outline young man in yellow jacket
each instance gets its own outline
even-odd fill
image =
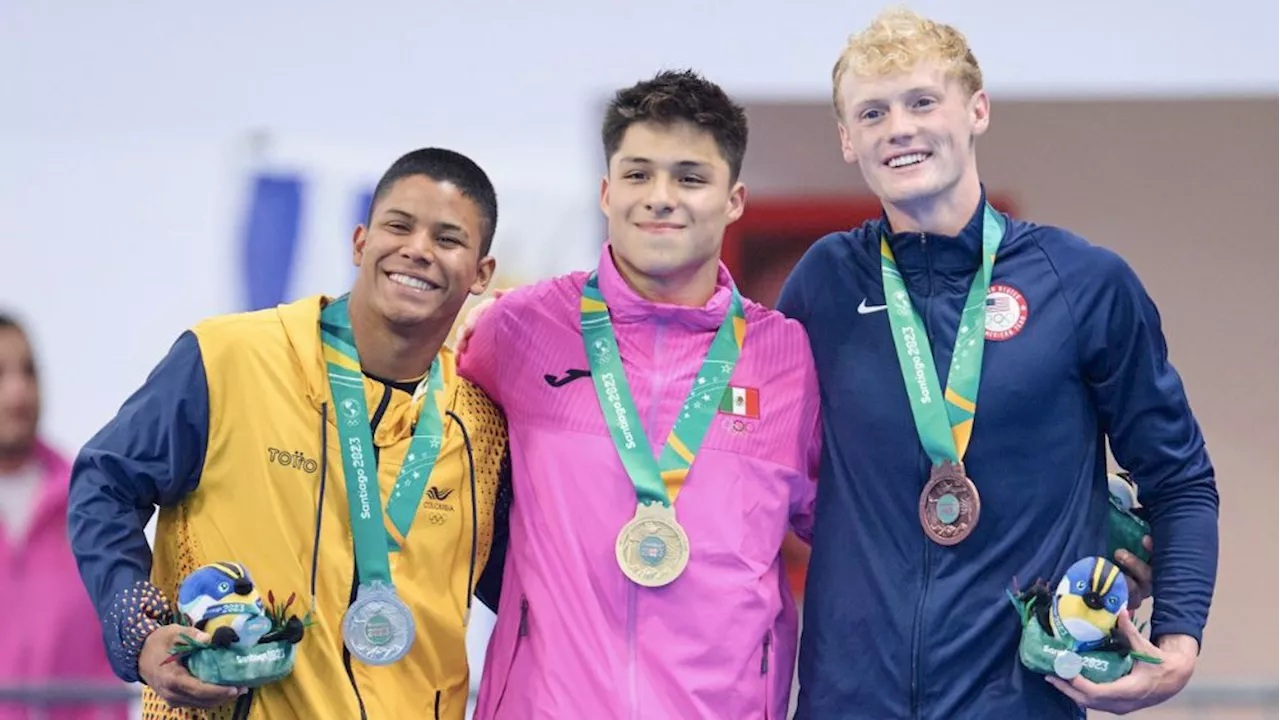
[[[468,158],[447,150],[426,148],[399,158],[378,183],[368,221],[354,231],[353,256],[359,272],[348,296],[315,296],[272,309],[208,319],[182,335],[142,386],[78,455],[71,483],[68,525],[81,574],[98,610],[114,669],[124,679],[144,681],[144,717],[325,718],[463,718],[469,692],[465,636],[471,599],[491,549],[495,502],[505,469],[505,421],[483,393],[456,375],[453,353],[442,345],[468,295],[485,292],[496,263],[488,254],[498,216],[495,192],[485,173]],[[315,621],[305,632],[290,676],[250,691],[205,684],[166,657],[184,628],[170,623],[181,580],[199,566],[220,561],[243,563],[263,595],[296,596]],[[361,632],[372,601],[380,601],[391,626],[379,637]],[[142,529],[154,506],[160,506],[154,562]]]

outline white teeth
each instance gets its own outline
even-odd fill
[[[388,276],[395,282],[402,285],[416,289],[426,291],[431,289],[431,285],[424,281],[413,277],[397,273],[392,273]]]
[[[928,158],[928,153],[913,153],[896,157],[888,161],[888,165],[892,168],[897,168],[918,163],[923,161]]]

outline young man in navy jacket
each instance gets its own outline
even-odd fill
[[[977,62],[960,32],[904,11],[892,11],[852,38],[832,73],[843,158],[857,166],[885,209],[881,219],[820,239],[801,260],[782,292],[778,309],[803,322],[810,336],[819,376],[825,437],[800,660],[799,718],[1075,718],[1087,707],[1121,713],[1160,703],[1183,689],[1193,672],[1215,582],[1218,542],[1216,485],[1204,441],[1167,351],[1158,312],[1131,268],[1117,255],[1062,229],[1015,219],[989,208],[976,166],[975,141],[989,125],[989,104]],[[1043,678],[1022,668],[1017,656],[1020,625],[1004,594],[1013,579],[1056,581],[1075,560],[1107,552],[1106,440],[1119,463],[1132,473],[1149,516],[1154,544],[1154,604],[1150,642],[1122,615],[1117,630],[1162,664],[1138,662],[1130,675],[1106,685]]]

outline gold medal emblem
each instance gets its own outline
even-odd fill
[[[616,558],[623,573],[636,584],[646,587],[660,587],[672,583],[684,570],[689,560],[689,540],[684,530],[679,524],[671,507],[655,503],[650,505],[638,504],[635,516],[620,531],[616,544]]]

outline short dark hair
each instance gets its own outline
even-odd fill
[[[406,177],[421,175],[439,182],[448,182],[456,186],[463,196],[473,201],[479,207],[483,219],[481,250],[481,257],[488,255],[496,228],[498,211],[496,192],[488,176],[479,165],[466,156],[451,150],[439,148],[425,148],[412,151],[397,159],[378,181],[370,202],[366,225],[372,224],[373,208],[396,183]]]
[[[628,128],[635,123],[650,122],[667,125],[678,122],[688,122],[711,133],[730,169],[732,183],[738,179],[747,147],[748,129],[745,111],[718,86],[692,70],[662,71],[651,79],[617,91],[605,112],[602,134],[606,163],[610,161],[617,151]]]

